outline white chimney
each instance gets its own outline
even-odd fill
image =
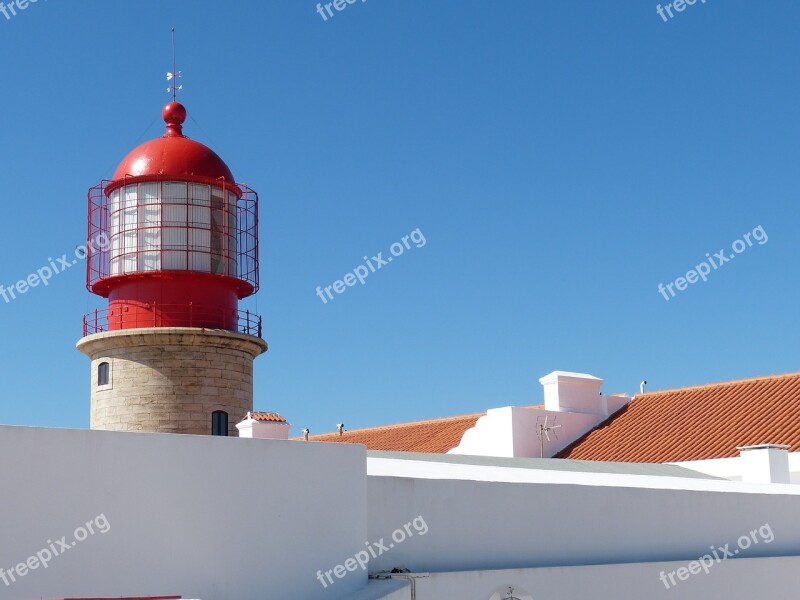
[[[604,398],[600,394],[600,389],[603,383],[602,379],[586,374],[562,371],[555,371],[539,379],[544,388],[544,399],[545,409],[549,411],[608,415],[608,407]]]
[[[788,452],[790,446],[778,444],[763,444],[750,446],[738,447],[740,453],[742,470],[742,481],[752,483],[790,483]]]
[[[245,418],[239,423],[236,426],[239,431],[239,438],[249,438],[287,440],[289,439],[290,424],[285,421],[285,419],[276,413],[262,412],[248,412]]]

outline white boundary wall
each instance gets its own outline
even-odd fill
[[[717,459],[709,459],[693,461],[676,462],[671,464],[687,468],[716,477],[721,477],[736,481],[741,481],[744,467],[740,456]],[[791,484],[796,484],[800,483],[800,452],[789,452],[788,454],[790,477]]]
[[[796,486],[745,484],[736,482],[628,475],[571,473],[516,469],[497,469],[491,482],[483,467],[476,468],[465,465],[444,465],[458,472],[453,479],[377,476],[380,460],[369,459],[368,498],[370,539],[387,538],[394,529],[418,515],[423,515],[429,530],[425,536],[410,538],[370,563],[370,573],[401,566],[417,572],[521,568],[639,562],[690,561],[705,554],[711,545],[735,544],[738,538],[767,523],[775,534],[772,543],[753,545],[742,557],[800,555],[800,490]],[[444,467],[420,463],[418,470]],[[539,479],[538,483],[524,483],[524,478]],[[485,481],[469,481],[471,476]],[[517,483],[503,482],[504,477]]]
[[[686,563],[628,564],[489,571],[432,573],[416,579],[416,600],[438,600],[442,598],[464,600],[488,600],[492,598],[503,598],[509,586],[514,588],[516,596],[523,598],[558,600],[573,600],[585,598],[596,600],[705,600],[713,599],[744,600],[793,597],[793,591],[800,588],[800,557],[728,560],[708,569],[708,573],[701,571],[669,589],[659,580],[659,573],[674,571]],[[403,591],[382,597],[386,600],[408,600],[412,597],[407,586]]]
[[[76,528],[103,514],[111,528],[105,534],[96,533],[50,561],[48,568],[37,567],[7,587],[0,579],[0,599],[17,600],[36,598],[172,595],[209,600],[239,600],[261,598],[300,598],[312,600],[347,596],[366,584],[366,575],[359,568],[325,590],[316,578],[317,569],[329,570],[365,546],[366,532],[365,450],[363,446],[201,436],[0,427],[0,454],[3,458],[0,508],[0,567],[8,571],[65,535],[69,544]]]

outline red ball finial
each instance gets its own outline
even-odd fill
[[[162,116],[167,126],[167,136],[182,136],[182,125],[187,117],[187,112],[184,106],[176,101],[172,101],[165,105],[162,111]]]

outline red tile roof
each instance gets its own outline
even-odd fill
[[[286,421],[282,416],[276,413],[272,412],[249,412],[248,416],[257,421],[259,421],[285,423]],[[244,417],[247,419],[247,416]]]
[[[342,435],[335,433],[320,434],[309,436],[309,441],[354,443],[364,444],[371,450],[430,453],[443,454],[458,446],[465,432],[475,426],[478,419],[487,413],[483,412],[466,415],[442,418],[348,431],[344,431]],[[542,404],[529,408],[543,408]],[[302,437],[293,439],[302,440]]]
[[[648,463],[673,462],[738,456],[736,447],[767,443],[789,444],[794,449],[800,448],[800,373],[794,373],[670,390],[650,392],[634,397],[629,405],[558,454],[557,458]]]
[[[309,441],[356,443],[366,445],[368,449],[373,450],[437,453],[445,453],[459,445],[464,432],[473,427],[479,418],[487,413],[465,415],[348,431],[344,431],[342,435],[335,433],[313,435],[309,436]]]

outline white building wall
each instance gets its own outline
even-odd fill
[[[538,598],[548,589],[552,598],[775,598],[800,585],[797,558],[750,559],[800,555],[800,488],[789,485],[746,484],[726,481],[449,464],[371,458],[368,478],[364,448],[358,445],[212,437],[0,427],[0,456],[4,456],[0,518],[0,566],[5,574],[63,537],[70,543],[76,529],[102,514],[110,529],[95,533],[7,586],[0,580],[0,598],[12,600],[47,597],[108,597],[174,594],[207,600],[266,598],[406,600],[410,588],[385,583],[366,587],[366,572],[356,568],[325,589],[315,577],[380,541],[388,549],[368,562],[370,573],[400,567],[432,573],[416,582],[417,599],[486,599],[502,585],[522,586]],[[768,523],[774,540],[753,545],[741,554],[666,591],[659,571],[679,568],[715,548],[731,543]],[[406,468],[406,477],[376,475],[379,470],[395,474]]]
[[[599,393],[603,380],[591,375],[560,371],[555,371],[540,379],[544,389],[544,409],[529,407],[506,407],[491,409],[476,422],[475,426],[465,432],[459,445],[447,453],[451,454],[502,457],[551,457],[587,433],[630,402],[631,397],[620,395],[603,396]],[[542,443],[539,428],[541,424],[551,428]]]
[[[705,600],[713,599],[744,600],[793,597],[800,584],[800,558],[794,557],[779,558],[726,560],[687,578],[668,589],[659,578],[662,571],[667,573],[686,566],[684,562],[606,565],[490,571],[431,573],[416,580],[416,600],[456,599],[461,600],[489,600],[496,597],[503,598],[509,586],[513,587],[516,596],[523,598],[558,600],[575,600],[587,598],[594,600]],[[410,588],[399,593],[384,597],[393,600],[411,600]]]
[[[0,503],[0,565],[7,572],[64,536],[69,545],[75,529],[102,514],[110,527],[105,534],[98,531],[52,559],[46,569],[40,566],[6,586],[0,578],[0,599],[15,600],[55,597],[102,597],[172,595],[209,600],[238,600],[264,598],[334,599],[349,595],[366,583],[364,571],[352,572],[325,590],[316,578],[316,572],[334,567],[365,546],[366,530],[365,450],[362,446],[200,436],[0,427],[0,454],[3,458]]]
[[[505,407],[487,410],[487,414],[477,420],[475,426],[467,430],[462,437],[459,446],[450,450],[448,454],[461,454],[506,457],[514,456],[515,446],[514,442],[513,429],[515,407]]]
[[[414,571],[475,570],[656,561],[690,560],[703,555],[712,544],[724,545],[767,523],[775,534],[771,544],[754,545],[746,556],[800,555],[800,490],[788,485],[762,485],[655,477],[570,474],[587,482],[584,486],[567,483],[563,473],[557,473],[553,483],[515,483],[372,476],[368,478],[369,539],[389,539],[392,532],[418,515],[424,518],[429,532],[406,539],[370,563],[371,573],[402,566]],[[676,489],[660,489],[660,480]]]
[[[734,481],[741,481],[745,467],[742,460],[741,456],[718,459],[711,459],[692,461],[676,462],[671,464],[687,468],[716,477],[722,477]],[[788,456],[790,483],[795,484],[800,483],[800,452],[789,452]]]
[[[503,457],[521,457],[534,458],[542,456],[542,449],[537,427],[546,417],[548,426],[558,425],[558,428],[551,431],[549,440],[545,436],[544,445],[544,457],[552,457],[558,452],[605,420],[608,415],[601,415],[552,411],[528,407],[505,407],[487,410],[487,414],[478,419],[475,426],[465,432],[459,445],[448,452],[450,454]]]
[[[410,584],[406,579],[402,578],[393,579],[383,578],[378,579],[374,578],[369,581],[368,585],[360,590],[356,594],[347,597],[347,600],[408,600],[410,597]]]

